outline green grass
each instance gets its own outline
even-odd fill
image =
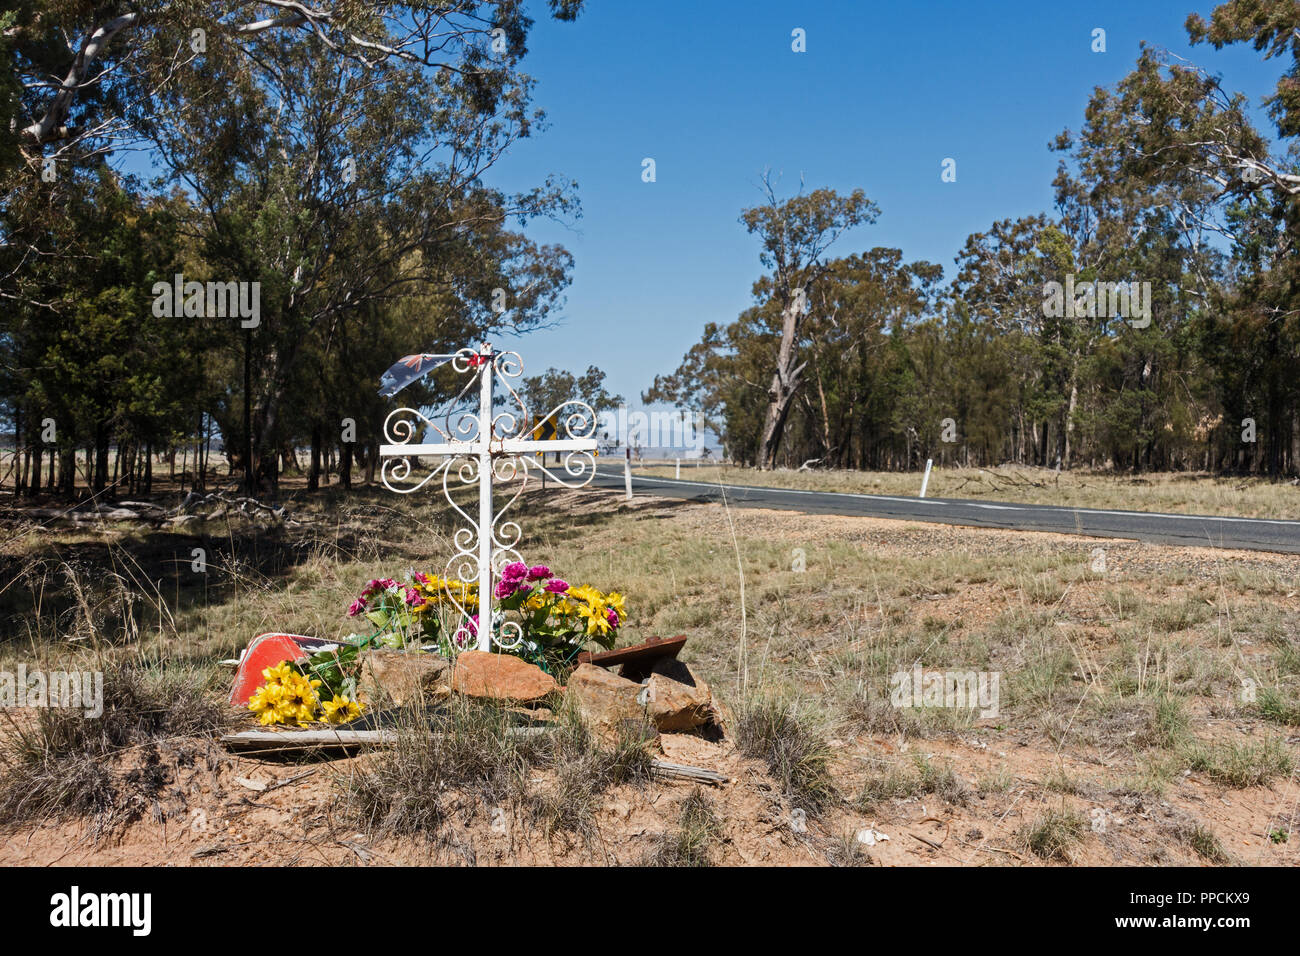
[[[1300,700],[1280,690],[1269,688],[1259,690],[1256,705],[1257,711],[1263,719],[1288,726],[1300,726]]]

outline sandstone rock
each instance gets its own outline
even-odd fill
[[[638,720],[644,718],[646,710],[640,699],[645,687],[590,663],[582,663],[570,676],[565,693],[574,703],[583,719],[596,730],[608,732],[617,730],[625,720]]]
[[[584,720],[598,730],[615,731],[637,721],[648,721],[660,732],[685,731],[720,724],[708,685],[693,675],[685,664],[672,659],[663,659],[655,664],[651,674],[644,683],[637,683],[589,663],[581,664],[570,677],[567,692],[571,696]]]
[[[694,729],[714,722],[715,714],[710,689],[704,681],[695,677],[685,664],[675,659],[664,659],[655,663],[646,684],[648,691],[646,695],[649,715],[660,731],[668,732]]]
[[[451,677],[452,690],[468,696],[518,701],[528,701],[540,699],[558,690],[559,686],[552,677],[536,666],[510,654],[469,650],[458,655]]]
[[[448,678],[451,663],[439,654],[383,649],[367,651],[364,657],[359,689],[362,696],[372,702],[386,702],[399,706],[412,702],[435,700],[450,694]]]

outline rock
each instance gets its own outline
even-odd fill
[[[566,693],[571,696],[580,714],[594,728],[608,732],[627,726],[628,721],[648,721],[660,732],[686,731],[704,727],[720,727],[720,721],[707,684],[695,677],[686,665],[674,659],[660,659],[644,683],[637,683],[589,663],[581,664],[570,677]]]
[[[471,650],[459,653],[451,677],[452,690],[468,696],[519,701],[538,700],[560,689],[552,677],[538,667],[510,654]]]
[[[583,662],[569,677],[565,695],[572,700],[583,720],[595,730],[608,733],[618,731],[625,721],[644,720],[646,709],[640,700],[644,687],[598,666]]]
[[[558,718],[552,709],[535,704],[517,705],[506,708],[509,712],[517,714],[534,724],[546,724],[555,723]]]
[[[689,730],[714,723],[716,717],[711,692],[706,683],[694,676],[685,664],[675,659],[662,659],[655,663],[645,685],[648,690],[646,697],[649,715],[661,732]]]
[[[451,663],[439,654],[387,649],[377,649],[366,652],[363,661],[359,690],[362,697],[371,702],[388,702],[399,707],[411,702],[437,700],[450,694],[449,674]]]

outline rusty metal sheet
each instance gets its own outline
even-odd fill
[[[579,653],[578,663],[588,663],[605,668],[622,665],[621,676],[638,682],[648,676],[655,662],[665,658],[675,658],[688,639],[684,634],[668,638],[651,637],[643,643],[609,651]]]

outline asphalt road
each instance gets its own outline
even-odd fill
[[[921,498],[807,491],[709,483],[639,476],[633,469],[633,491],[703,502],[721,502],[724,494],[731,505],[828,514],[918,521],[953,525],[1076,534],[1095,537],[1141,540],[1159,544],[1253,550],[1300,554],[1300,522],[1296,521],[1075,508],[959,499]],[[621,490],[624,486],[623,469],[598,468],[591,486]]]

